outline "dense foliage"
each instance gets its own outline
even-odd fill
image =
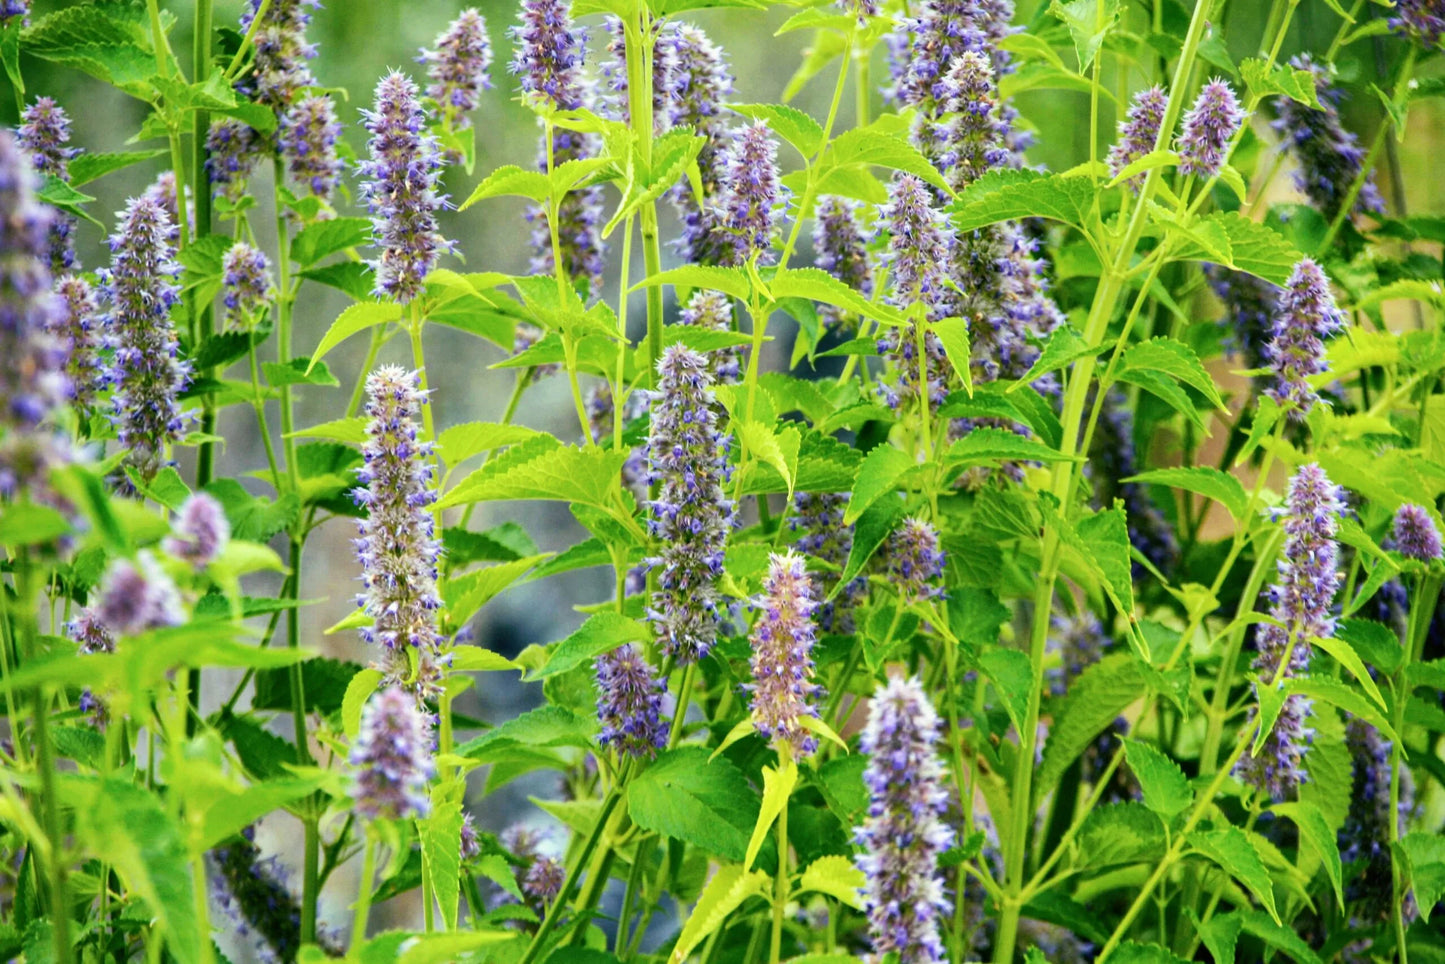
[[[827,116],[763,102],[702,27],[712,7],[747,8],[761,29],[768,0],[540,0],[460,14],[408,68],[382,74],[360,113],[313,71],[312,17],[345,16],[345,0],[247,0],[238,23],[219,24],[210,1],[0,2],[0,58],[21,122],[0,134],[0,528],[3,551],[0,958],[30,961],[483,961],[491,964],[1072,962],[1445,961],[1445,705],[1441,496],[1445,496],[1445,220],[1406,213],[1399,161],[1412,107],[1444,93],[1441,0],[1273,0],[1253,57],[1234,59],[1220,37],[1241,0],[855,0],[789,3],[780,31],[814,38],[783,99],[812,83],[832,91]],[[575,632],[507,655],[476,629],[482,608],[511,586],[597,566],[611,570],[612,597],[576,603]],[[501,421],[437,425],[432,401],[469,385],[429,383],[424,350],[439,325],[474,337],[475,362],[516,372]],[[149,106],[131,147],[88,138],[86,110],[26,88],[25,66],[72,68]],[[467,217],[512,218],[533,249],[528,276],[493,273],[444,235],[449,186]],[[1016,98],[1039,89],[1082,95],[1089,134],[1073,168],[1048,172],[1030,154],[1043,138]],[[521,97],[540,128],[535,165],[472,172],[487,136],[472,116],[487,97]],[[554,555],[516,524],[470,526],[482,503],[563,502],[588,536]],[[550,840],[528,819],[493,834],[471,812],[500,787],[544,771]],[[308,567],[349,567],[360,583],[353,614],[327,628],[301,590]],[[540,690],[541,706],[490,726],[453,708],[475,684]],[[82,189],[89,183],[159,157],[166,172],[110,219]],[[556,436],[526,425],[528,391],[563,382],[575,421]],[[330,286],[351,302],[328,327],[303,324],[294,310],[302,286]],[[252,414],[266,460],[251,465],[217,433],[219,411]],[[307,543],[324,527],[355,527],[353,560],[328,559]],[[1290,26],[1304,14],[1337,30],[1326,48],[1298,50]],[[413,930],[381,930],[372,907],[393,899],[418,909]],[[323,358],[349,338],[369,340],[362,369],[334,372]],[[321,656],[327,634],[364,640],[366,666]],[[330,419],[298,425],[301,395],[335,399]],[[78,238],[105,225],[109,259],[88,265]],[[264,847],[261,820],[296,828],[296,848]],[[492,51],[506,29],[514,51],[504,74]],[[411,364],[379,363],[393,338]]]

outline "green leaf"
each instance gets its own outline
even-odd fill
[[[772,425],[756,421],[734,423],[735,430],[750,454],[775,469],[785,481],[790,500],[793,493],[801,436],[796,426],[788,425],[775,432]]]
[[[340,710],[351,683],[362,667],[355,663],[317,657],[301,664],[301,669],[306,711],[328,715]],[[253,710],[291,710],[291,674],[289,669],[263,670],[256,674],[251,705]]]
[[[1265,62],[1257,58],[1248,58],[1239,63],[1240,74],[1254,98],[1261,99],[1277,95],[1286,97],[1317,111],[1322,108],[1318,100],[1315,78],[1311,71],[1287,65],[1276,64],[1272,68]]]
[[[1271,808],[1272,812],[1288,816],[1295,824],[1303,841],[1314,853],[1319,862],[1324,867],[1333,887],[1339,905],[1344,907],[1345,901],[1343,890],[1343,867],[1338,845],[1336,830],[1331,827],[1322,810],[1313,803],[1300,801],[1276,804]],[[1304,853],[1300,854],[1301,869],[1309,873],[1304,866]]]
[[[24,51],[37,58],[75,68],[138,98],[150,100],[155,94],[150,81],[156,74],[156,58],[150,42],[148,20],[145,9],[112,3],[70,6],[56,11],[38,21],[21,35]]]
[[[316,385],[336,388],[340,384],[324,362],[318,362],[299,356],[286,364],[267,362],[262,364],[262,370],[268,384],[273,387],[280,387],[298,385]]]
[[[313,367],[331,350],[353,335],[372,327],[399,320],[403,310],[401,305],[390,302],[360,302],[347,307],[329,327],[311,357],[310,363]]]
[[[1334,636],[1327,637],[1310,637],[1310,643],[1322,649],[1347,669],[1366,693],[1383,711],[1388,708],[1383,696],[1360,657],[1346,641]]]
[[[1165,851],[1164,828],[1159,817],[1141,803],[1130,801],[1100,806],[1088,814],[1078,833],[1080,866],[1086,866],[1095,871],[1110,865],[1157,860]]]
[[[984,651],[979,658],[980,669],[990,680],[1003,701],[1003,707],[1018,731],[1022,732],[1026,721],[1029,696],[1033,683],[1032,665],[1029,656],[1021,651],[994,646]]]
[[[817,268],[795,268],[778,272],[769,283],[769,289],[776,300],[794,297],[836,306],[860,316],[872,319],[884,324],[897,326],[905,323],[902,315],[892,307],[871,301],[836,278]]]
[[[349,740],[355,740],[359,733],[361,716],[364,706],[380,685],[384,675],[378,670],[370,668],[365,668],[356,673],[348,684],[341,706],[341,716],[344,730]]]
[[[358,445],[362,444],[367,438],[366,432],[369,419],[359,416],[331,421],[290,433],[287,438],[318,438]]]
[[[859,468],[847,508],[844,515],[844,524],[851,524],[857,521],[874,502],[899,488],[909,476],[919,474],[923,468],[909,454],[883,443],[870,451]]]
[[[1123,357],[1122,372],[1145,371],[1166,375],[1182,382],[1199,392],[1217,409],[1225,409],[1224,404],[1212,379],[1193,350],[1181,342],[1165,337],[1159,337],[1132,346]]]
[[[5,506],[0,512],[0,545],[9,548],[18,548],[49,543],[69,533],[71,528],[70,522],[62,513],[48,506],[28,502]]]
[[[1132,571],[1129,550],[1130,544],[1126,514],[1122,508],[1115,508],[1082,517],[1074,528],[1080,548],[1086,559],[1102,580],[1106,592],[1118,608],[1125,614],[1132,614],[1134,610]]]
[[[1299,964],[1323,964],[1322,960],[1304,940],[1290,927],[1274,920],[1263,912],[1255,910],[1233,912],[1239,917],[1245,931],[1274,948],[1281,951]]]
[[[501,562],[513,561],[526,556],[539,554],[536,545],[523,528],[515,522],[508,522],[483,532],[474,532],[455,527],[448,528],[443,531],[443,550],[449,563],[458,568],[480,561]]]
[[[789,759],[781,762],[778,768],[764,767],[762,771],[763,793],[758,817],[752,831],[742,865],[746,870],[751,867],[766,840],[771,827],[788,803],[798,778],[798,767]]]
[[[1030,385],[1043,375],[1064,369],[1079,359],[1097,354],[1100,349],[1096,346],[1089,346],[1071,326],[1065,324],[1057,328],[1051,333],[1038,358],[1028,372],[1013,383],[1007,391],[1012,392]]]
[[[460,837],[463,820],[460,784],[454,782],[433,787],[431,793],[431,814],[423,821],[419,821],[419,835],[426,870],[443,920],[448,930],[456,929],[460,888]]]
[[[669,959],[669,964],[682,964],[699,945],[721,927],[729,915],[751,897],[764,894],[771,881],[770,876],[761,871],[746,872],[742,866],[731,864],[720,868],[707,884],[682,929]]]
[[[1125,941],[1107,958],[1113,964],[1188,964],[1168,949],[1158,944],[1143,944],[1133,941]],[[1092,0],[1076,0],[1076,2],[1092,4]]]
[[[902,501],[895,498],[888,498],[871,506],[856,518],[852,543],[843,570],[831,594],[835,596],[861,573],[873,555],[883,544],[902,519],[905,511]]]
[[[880,167],[912,174],[951,196],[955,193],[932,163],[900,133],[883,129],[876,123],[868,127],[851,129],[836,137],[819,159],[818,166],[823,182],[820,192],[825,192],[828,173],[832,168],[857,168]]]
[[[370,218],[334,218],[309,225],[298,232],[290,244],[290,258],[303,268],[310,267],[330,255],[353,248],[369,245],[372,241],[374,228]]]
[[[864,877],[851,858],[839,855],[827,855],[814,860],[802,874],[797,889],[802,892],[816,892],[825,894],[856,910],[862,910],[861,890],[865,883]],[[789,964],[796,964],[801,958],[794,958]]]
[[[1138,699],[1145,686],[1139,662],[1132,654],[1120,652],[1111,654],[1087,668],[1071,682],[1065,697],[1053,712],[1054,721],[1044,751],[1044,758],[1036,779],[1038,793],[1041,798],[1054,788],[1066,769],[1097,737],[1114,722],[1125,708]]]
[[[1186,838],[1189,846],[1218,865],[1247,888],[1268,911],[1275,922],[1279,922],[1270,875],[1249,836],[1238,828],[1230,826],[1215,830],[1192,832]]]
[[[1075,48],[1080,73],[1086,71],[1095,59],[1106,36],[1119,16],[1120,5],[1119,0],[1053,0],[1048,12],[1062,20],[1068,28]]]
[[[1045,175],[1032,171],[990,172],[968,187],[948,209],[950,220],[958,231],[972,230],[1000,222],[1030,217],[1040,217],[1072,225],[1082,230],[1090,220],[1098,189],[1097,184],[1088,176]]]
[[[757,799],[749,788],[745,777],[725,758],[710,760],[710,752],[704,747],[686,746],[666,752],[630,783],[628,790],[629,815],[639,827],[695,845],[726,860],[742,860],[746,855],[749,838],[759,810]]]
[[[973,396],[973,385],[968,324],[963,318],[945,318],[928,325],[928,329],[935,335],[944,351],[945,355],[963,383],[964,392],[969,396]]]
[[[711,290],[722,292],[745,302],[749,301],[752,293],[752,284],[744,269],[697,265],[685,265],[680,267],[654,274],[633,286],[633,291],[649,287],[668,285],[677,288]]]
[[[1367,720],[1388,739],[1393,741],[1397,736],[1386,715],[1379,706],[1339,681],[1325,676],[1312,676],[1286,679],[1283,686],[1292,694],[1299,693],[1334,705],[1353,715]]]
[[[1430,913],[1445,893],[1445,836],[1417,831],[1404,836],[1397,845],[1400,852],[1404,855],[1409,874],[1409,878],[1422,919],[1428,923]]]
[[[575,502],[609,509],[622,467],[630,456],[628,452],[604,450],[594,446],[582,448],[563,446],[502,470],[490,472],[492,463],[460,482],[437,503],[438,508],[477,502],[532,500]]]
[[[198,964],[202,959],[202,935],[195,913],[195,884],[181,830],[156,795],[129,782],[116,779],[101,780],[67,777],[61,787],[74,810],[76,834],[90,852],[102,856],[123,880],[128,890],[144,901],[164,933],[166,950],[180,964]]]
[[[810,160],[822,146],[824,135],[823,127],[808,114],[796,108],[785,105],[769,104],[729,104],[728,109],[751,119],[766,121],[770,129],[792,145],[805,160]]]
[[[564,708],[556,706],[543,706],[512,719],[458,747],[456,753],[484,763],[501,758],[507,751],[518,748],[590,747],[596,727],[595,720],[581,718]]]
[[[575,631],[564,639],[548,645],[544,663],[524,674],[524,681],[531,682],[556,676],[584,665],[596,656],[609,652],[627,643],[647,642],[653,634],[647,625],[612,611],[594,613]]]
[[[1219,251],[1209,251],[1196,240],[1190,240],[1171,254],[1175,259],[1208,261],[1251,274],[1282,287],[1286,283],[1294,265],[1304,256],[1277,231],[1231,212],[1213,214],[1196,223],[1196,233],[1211,231],[1210,238],[1227,242],[1222,260]]]
[[[1016,462],[1043,462],[1082,461],[1081,457],[1070,457],[1036,440],[1005,429],[993,427],[976,427],[949,447],[945,456],[945,464],[950,467],[975,464],[1007,461]]]
[[[451,667],[455,672],[485,672],[518,670],[522,668],[517,662],[506,658],[496,652],[474,645],[461,645],[452,649],[449,654],[452,660]]]
[[[83,153],[69,161],[68,182],[73,187],[79,187],[119,170],[149,160],[168,152],[160,149],[127,152],[107,153]]]
[[[1151,745],[1129,739],[1124,741],[1126,758],[1142,789],[1144,803],[1148,808],[1167,820],[1191,806],[1194,800],[1194,794],[1185,775],[1176,763]]]
[[[1195,925],[1200,937],[1210,952],[1216,964],[1234,964],[1238,937],[1242,930],[1242,922],[1236,913],[1211,916],[1207,921],[1199,922],[1197,917],[1191,909],[1190,919]]]
[[[1210,467],[1189,467],[1151,470],[1121,481],[1164,485],[1199,494],[1217,502],[1225,508],[1237,522],[1244,523],[1248,521],[1248,496],[1242,484],[1233,476]]]
[[[505,165],[494,170],[478,185],[457,210],[464,211],[477,202],[491,197],[504,196],[521,196],[540,203],[546,201],[551,195],[552,185],[545,173],[532,170],[525,170],[515,165]]]
[[[449,624],[458,627],[465,626],[484,605],[535,566],[547,556],[532,556],[509,562],[501,563],[451,578],[446,580],[441,588],[441,595],[447,611],[446,616]]]

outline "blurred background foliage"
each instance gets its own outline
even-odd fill
[[[422,74],[414,59],[465,5],[463,0],[329,0],[315,13],[308,37],[320,47],[312,69],[323,84],[338,89],[348,155],[366,151],[359,110],[370,104],[375,83],[392,66]],[[490,170],[504,164],[533,165],[540,135],[533,115],[520,104],[508,69],[518,5],[506,0],[481,0],[495,55],[492,89],[475,115],[477,163],[472,175],[452,167],[446,188],[456,203]],[[734,68],[737,102],[779,103],[812,38],[806,31],[772,36],[795,8],[780,5],[764,12],[731,9],[699,10],[686,14],[724,47]],[[559,639],[583,620],[561,602],[603,602],[612,592],[610,572],[599,567],[515,587],[486,608],[475,627],[478,642],[510,656],[530,644]],[[470,336],[436,325],[426,333],[438,428],[463,421],[499,419],[512,386],[512,371],[488,369],[504,355]],[[73,116],[76,146],[91,152],[123,150],[143,121],[147,106],[79,73],[26,57],[21,64],[30,96],[51,95]],[[353,611],[357,585],[350,519],[326,525],[307,545],[321,564],[308,564],[300,598],[318,600],[305,617],[302,644],[338,658],[364,662],[367,657],[353,633],[323,636],[321,630]],[[1445,101],[1431,98],[1412,107],[1407,134],[1382,160],[1377,177],[1393,214],[1445,216],[1439,160],[1445,147]],[[490,200],[462,214],[447,212],[442,228],[464,256],[465,270],[526,273],[529,254],[522,199]],[[1066,170],[1088,158],[1089,96],[1079,90],[1035,89],[1016,93],[1026,124],[1051,134],[1031,148],[1030,161],[1053,170]],[[1349,98],[1341,107],[1347,124],[1368,145],[1385,115],[1370,85],[1385,73],[1383,38],[1365,38],[1343,49],[1335,62]],[[479,530],[513,519],[525,527],[542,551],[560,551],[586,536],[563,503],[490,504],[480,507],[471,525]],[[1215,61],[1255,56],[1271,5],[1267,0],[1228,0],[1206,52]],[[327,359],[342,381],[340,388],[313,387],[300,392],[297,416],[299,426],[331,419],[361,373],[365,339],[352,339]],[[485,674],[485,688],[467,693],[455,707],[461,714],[501,721],[540,701],[540,684],[522,685],[509,674]],[[529,807],[525,796],[558,797],[555,776],[531,776],[483,800],[479,773],[468,806],[487,829],[503,829]],[[565,381],[554,377],[528,390],[519,410],[519,422],[566,437],[577,429]],[[86,186],[92,214],[104,223],[163,169],[164,156]],[[347,302],[343,295],[317,284],[304,287],[295,313],[297,351],[308,352]],[[1304,0],[1295,16],[1280,57],[1327,48],[1340,22],[1324,0]],[[227,440],[223,466],[263,465],[264,455],[250,410],[238,405],[222,411],[218,431]],[[1157,2],[1163,29],[1153,42],[1164,49],[1184,34],[1190,10],[1179,0],[1133,0],[1127,24],[1146,33]],[[1270,107],[1265,106],[1234,161],[1247,175],[1274,163]],[[1104,87],[1126,97],[1157,77],[1158,61],[1121,71],[1105,57]],[[830,64],[790,101],[817,118],[826,114],[837,64]],[[1045,0],[1019,0],[1016,21],[1035,34],[1061,31]],[[104,231],[82,223],[77,248],[88,269],[105,263]],[[170,0],[161,4],[177,17],[171,43],[189,59],[192,4]],[[294,830],[283,815],[262,828],[262,849],[288,850]],[[792,345],[791,320],[771,324],[773,362],[785,365]],[[413,924],[420,907],[383,905],[375,914],[396,924]],[[343,871],[322,898],[336,909],[356,889]],[[216,0],[216,25],[237,26],[243,0]],[[0,77],[0,125],[16,125],[16,97]],[[1114,136],[1114,104],[1104,101],[1099,131],[1101,155]],[[606,38],[599,18],[590,17],[590,64],[595,66]],[[263,165],[252,184],[264,212],[270,196],[269,167]],[[348,175],[338,209],[356,214],[355,178]],[[885,51],[879,47],[871,66],[876,88],[888,78]],[[1289,178],[1282,173],[1273,180],[1269,200],[1290,200]],[[266,214],[253,220],[266,251],[276,250]],[[1191,305],[1200,319],[1218,313],[1206,294],[1197,293]],[[397,342],[384,349],[381,360],[408,364],[406,345]],[[844,130],[855,120],[851,83],[838,124]],[[633,298],[632,336],[643,332],[642,298]],[[602,297],[615,304],[616,251]],[[70,3],[35,0],[35,18]],[[218,678],[206,701],[207,712],[228,688]],[[1057,292],[1063,308],[1079,307],[1068,284]],[[785,168],[799,164],[785,146],[780,157]],[[874,115],[884,107],[876,89],[870,98]],[[1371,2],[1365,13],[1385,17],[1385,9]],[[663,207],[664,235],[675,232]],[[643,272],[639,250],[632,277]]]

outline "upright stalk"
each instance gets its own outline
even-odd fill
[[[639,4],[635,20],[624,19],[624,53],[628,76],[628,107],[634,133],[637,159],[643,170],[650,170],[654,133],[652,56],[653,52],[652,15],[646,4]],[[648,384],[655,387],[657,361],[662,354],[663,296],[661,287],[653,285],[646,289]],[[655,200],[648,200],[639,210],[646,278],[661,272],[661,248]]]

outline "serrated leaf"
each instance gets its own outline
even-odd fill
[[[752,831],[742,865],[744,869],[750,868],[766,840],[771,827],[787,804],[797,781],[798,767],[789,759],[781,762],[778,768],[764,767],[762,772],[763,786],[762,800],[757,820]]]
[[[970,340],[967,322],[961,318],[944,318],[927,326],[937,339],[951,365],[962,381],[964,391],[968,396],[973,396],[973,387]]]
[[[831,275],[817,268],[795,268],[778,272],[768,284],[774,299],[799,298],[831,305],[887,325],[902,325],[905,319],[895,308],[869,300]]]
[[[1124,941],[1107,959],[1114,964],[1188,964],[1167,948],[1157,944],[1145,944],[1133,941]],[[1080,0],[1080,2],[1092,3],[1092,0]]]
[[[401,319],[403,310],[401,305],[393,302],[361,302],[347,307],[330,326],[310,358],[310,365],[314,366],[331,350],[353,335],[377,325],[389,323]]]
[[[1124,742],[1126,758],[1140,785],[1145,806],[1167,820],[1186,809],[1193,803],[1194,795],[1184,774],[1176,763],[1151,745],[1127,738]]]
[[[612,611],[594,613],[575,631],[564,639],[546,647],[545,662],[524,674],[524,680],[530,682],[545,679],[565,673],[586,664],[588,660],[628,643],[645,642],[651,638],[651,631],[645,624]]]
[[[859,468],[848,505],[844,514],[844,524],[851,524],[857,521],[874,502],[899,488],[910,474],[919,472],[923,469],[912,457],[900,450],[885,444],[876,447],[870,451]]]
[[[948,209],[950,220],[958,231],[972,230],[1000,222],[1030,217],[1040,217],[1084,228],[1089,220],[1097,192],[1097,185],[1091,178],[1066,175],[1043,175],[1033,171],[990,172],[968,187]]]
[[[1215,830],[1191,832],[1186,838],[1189,846],[1224,869],[1229,875],[1243,884],[1268,911],[1275,922],[1279,922],[1270,875],[1248,835],[1238,828],[1230,826]]]
[[[1225,409],[1224,404],[1212,379],[1193,350],[1181,342],[1165,337],[1160,337],[1136,344],[1127,351],[1123,358],[1123,372],[1144,371],[1166,375],[1184,383],[1202,394],[1217,409]]]
[[[745,777],[725,758],[710,760],[710,752],[704,747],[686,746],[666,752],[631,782],[628,789],[629,814],[638,826],[694,845],[727,860],[743,860],[751,832],[757,820],[758,800],[749,788]]]
[[[1109,865],[1153,860],[1163,855],[1165,848],[1164,828],[1158,816],[1141,803],[1130,801],[1098,807],[1087,816],[1078,833],[1080,865],[1096,870]]]
[[[160,149],[127,152],[99,153],[83,153],[69,161],[68,182],[74,187],[79,187],[119,170],[157,157],[168,152]]]
[[[1445,893],[1445,836],[1417,831],[1407,834],[1397,845],[1400,853],[1404,855],[1409,874],[1409,878],[1422,919],[1428,923],[1430,913]]]
[[[455,929],[457,923],[461,868],[460,851],[463,816],[459,786],[443,784],[433,787],[431,793],[431,813],[425,820],[419,822],[419,837],[432,892],[440,909],[442,919],[449,931]]]
[[[285,364],[270,362],[263,363],[261,367],[267,383],[272,387],[280,387],[298,385],[316,385],[336,388],[340,384],[324,362],[315,362],[304,357],[298,357]]]
[[[1032,665],[1028,655],[1020,651],[995,646],[988,649],[979,656],[979,668],[989,679],[1003,701],[1003,707],[1016,728],[1021,732],[1025,724],[1030,691],[1033,686]]]
[[[1298,693],[1329,703],[1353,715],[1367,720],[1388,739],[1392,741],[1397,738],[1393,727],[1380,707],[1341,682],[1324,676],[1311,676],[1286,679],[1283,684],[1290,694]]]
[[[697,946],[722,926],[728,916],[750,897],[764,893],[770,881],[769,876],[761,871],[745,872],[740,865],[726,865],[717,871],[704,889],[682,929],[669,959],[670,964],[682,964]]]
[[[1171,254],[1177,260],[1192,260],[1213,261],[1226,267],[1252,274],[1281,287],[1286,283],[1294,265],[1303,257],[1302,253],[1281,235],[1270,228],[1231,212],[1213,214],[1203,219],[1196,230],[1218,229],[1229,242],[1229,258],[1219,262],[1217,252],[1211,253],[1196,241],[1189,241]]]
[[[1008,389],[1010,393],[1031,384],[1043,375],[1064,369],[1079,359],[1099,353],[1098,347],[1088,345],[1080,335],[1069,325],[1062,325],[1053,331],[1033,366]]]
[[[359,733],[362,710],[383,679],[383,674],[378,670],[366,667],[355,674],[348,685],[342,701],[341,714],[343,729],[349,739],[355,740]]]
[[[1239,72],[1254,98],[1260,99],[1275,95],[1284,96],[1317,111],[1322,108],[1318,100],[1315,78],[1311,71],[1289,65],[1276,64],[1272,67],[1258,58],[1248,58],[1239,63]]]
[[[1080,72],[1086,71],[1095,59],[1106,36],[1119,16],[1120,0],[1053,0],[1048,12],[1063,21],[1068,28],[1075,48]]]
[[[857,910],[863,909],[861,891],[865,883],[864,876],[849,857],[837,855],[828,855],[814,860],[803,873],[797,888],[803,892],[816,892],[828,895]],[[799,959],[794,958],[791,964],[795,964]]]
[[[367,439],[366,431],[369,419],[362,417],[353,417],[331,421],[290,433],[286,438],[318,438],[359,445]]]
[[[331,254],[370,244],[373,236],[373,224],[369,218],[334,218],[309,225],[298,232],[290,244],[290,258],[303,268],[308,268]]]
[[[824,134],[822,126],[808,114],[791,106],[775,104],[729,104],[728,109],[754,120],[766,121],[771,130],[794,147],[805,160],[810,160],[822,146]]]
[[[1343,868],[1336,833],[1318,806],[1309,802],[1298,801],[1275,804],[1271,811],[1289,817],[1295,824],[1302,840],[1314,853],[1320,864],[1324,867],[1334,889],[1337,900],[1342,907],[1345,903],[1343,888]]]
[[[494,170],[476,187],[457,210],[464,211],[479,201],[492,197],[503,196],[521,196],[540,203],[546,201],[551,195],[552,185],[545,173],[533,170],[525,170],[515,165],[505,165]]]
[[[441,593],[447,612],[447,621],[452,625],[458,627],[466,625],[484,605],[544,559],[547,555],[538,555],[491,566],[448,579],[442,584]]]
[[[932,163],[900,133],[882,130],[875,124],[868,127],[851,129],[836,137],[819,159],[818,168],[825,178],[830,168],[869,167],[881,167],[915,175],[951,197],[955,193]]]
[[[1233,476],[1210,467],[1188,467],[1151,470],[1121,481],[1157,484],[1180,489],[1202,495],[1217,502],[1225,508],[1237,522],[1247,523],[1249,498],[1241,483]]]
[[[947,449],[944,460],[946,465],[953,466],[1005,461],[1020,462],[1040,462],[1081,461],[1080,457],[1070,457],[1036,440],[1005,429],[987,426],[973,428],[962,438],[955,442]]]
[[[747,303],[752,293],[752,283],[743,269],[696,265],[686,265],[652,275],[633,286],[631,290],[635,291],[648,287],[668,285],[677,288],[716,290]]]
[[[459,755],[485,763],[503,758],[508,751],[521,748],[590,747],[596,727],[596,720],[580,717],[562,707],[549,705],[538,708],[514,718],[459,746],[456,751]]]

